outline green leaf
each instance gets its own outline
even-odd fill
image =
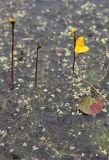
[[[95,99],[93,97],[89,96],[85,97],[84,97],[80,103],[79,105],[79,109],[84,113],[86,114],[90,114],[90,107],[95,101]]]
[[[0,62],[4,62],[4,61],[8,60],[8,58],[4,56],[1,56],[0,58]]]
[[[71,54],[70,50],[68,48],[64,49],[66,50],[65,56],[70,56]]]

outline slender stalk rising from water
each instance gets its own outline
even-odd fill
[[[35,82],[34,80],[35,84],[35,89],[37,86],[37,74],[38,66],[38,62],[39,50],[41,47],[42,46],[40,42],[37,46],[36,57],[36,62],[35,75]]]
[[[73,68],[73,74],[75,74],[75,62],[76,58],[75,53],[76,41],[76,35],[74,31],[74,40],[73,53],[73,65],[72,70]]]
[[[15,19],[11,18],[9,18],[9,21],[12,26],[12,45],[11,49],[12,49],[11,62],[11,75],[12,83],[12,87],[14,87],[14,53],[13,55],[14,51],[14,42],[15,44],[14,39],[14,29],[15,23]]]

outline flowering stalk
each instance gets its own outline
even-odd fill
[[[14,39],[14,32],[15,20],[13,18],[9,18],[9,22],[12,26],[12,48],[11,46],[12,50],[11,61],[11,76],[12,82],[12,86],[14,86],[14,53],[13,55],[14,49],[14,42],[15,44]]]
[[[75,74],[75,63],[76,57],[75,53],[76,41],[76,33],[74,31],[73,37],[74,35],[74,40],[73,53],[73,64],[72,71],[73,69],[73,74]]]
[[[77,28],[75,28],[71,27],[70,30],[70,31],[72,34],[72,36],[74,40],[73,53],[73,68],[72,66],[73,74],[77,75],[75,73],[75,66],[76,54],[79,54],[84,53],[88,51],[89,51],[89,47],[85,45],[84,40],[84,36],[80,36],[77,38],[76,39],[76,34]]]
[[[70,27],[70,31],[72,35],[73,39],[73,67],[72,65],[73,74],[75,74],[75,63],[76,57],[75,53],[76,41],[76,34],[77,28],[73,27]]]
[[[38,43],[37,47],[36,56],[36,62],[35,75],[35,81],[34,79],[35,85],[35,89],[37,86],[37,74],[38,66],[38,62],[39,50],[41,47],[41,43]]]

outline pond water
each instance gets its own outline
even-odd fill
[[[108,100],[109,90],[108,74],[109,54],[109,48],[108,44],[109,40],[109,34],[108,30],[109,22],[109,0],[100,1],[95,0],[90,1],[84,0],[19,0],[20,1],[12,0],[5,0],[0,2],[0,79],[1,77],[0,85],[0,160],[109,160],[109,113],[108,102],[103,112],[95,116],[95,117],[83,114],[78,112],[77,107],[78,103],[84,95],[90,95],[90,86],[80,79],[83,78],[92,85],[97,85],[99,88],[99,92]],[[77,35],[83,35],[90,50],[86,54],[82,54],[76,57],[75,72],[78,74],[76,79],[72,73],[73,56],[72,52],[73,48],[73,40],[69,32],[69,26],[73,26],[78,28]],[[10,91],[9,76],[11,65],[11,25],[6,20],[13,15],[16,21],[15,26],[15,40],[14,63],[14,74],[15,88]],[[34,87],[35,60],[37,44],[41,42],[42,46],[39,52],[37,88]],[[19,59],[23,50],[23,60],[20,64]]]

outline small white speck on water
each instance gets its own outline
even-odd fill
[[[72,135],[71,131],[70,133],[69,131],[69,135]]]
[[[70,103],[66,103],[65,106],[70,106]]]
[[[43,92],[47,92],[49,90],[45,89],[44,88]]]
[[[38,147],[34,146],[32,147],[33,151],[38,150]]]
[[[19,87],[22,85],[18,84],[18,88]]]
[[[78,135],[81,135],[81,132],[78,132]]]
[[[16,91],[17,90],[20,88],[16,87]]]
[[[16,108],[16,111],[19,112],[21,110],[18,108]]]
[[[0,146],[4,147],[4,143],[0,143]]]
[[[25,141],[22,146],[27,147],[27,143]]]
[[[47,100],[50,102],[53,100],[50,98]]]
[[[84,153],[82,153],[82,157],[84,157]]]
[[[70,150],[74,150],[76,148],[74,146],[70,146]]]
[[[39,109],[43,110],[45,109],[45,108],[44,106]]]
[[[62,91],[58,88],[55,90],[60,93]]]
[[[52,67],[51,71],[54,72],[54,69]]]
[[[50,96],[54,98],[56,96],[53,94]]]
[[[24,128],[22,125],[21,127],[22,131]]]
[[[2,130],[1,133],[2,136],[5,137],[7,133],[6,130]]]
[[[72,116],[75,115],[74,111],[73,113],[72,111]]]
[[[92,138],[92,135],[90,133],[89,137]]]
[[[43,127],[42,132],[45,132],[45,128],[44,129]]]
[[[77,110],[77,115],[82,115],[82,113],[81,113],[78,111]]]
[[[10,153],[14,152],[14,149],[10,149]]]
[[[22,79],[18,79],[19,82],[24,82],[24,80]]]

